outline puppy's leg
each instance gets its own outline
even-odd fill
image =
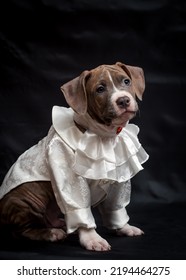
[[[24,237],[28,238],[32,240],[42,240],[54,242],[65,239],[66,238],[66,234],[62,229],[58,228],[45,228],[37,229],[39,228],[33,229],[34,228],[29,228],[23,231],[22,231],[21,235]]]
[[[142,235],[145,233],[142,230],[134,226],[132,226],[127,223],[127,224],[120,229],[119,229],[116,231],[117,235],[122,236],[122,235],[133,236],[137,236]]]
[[[79,231],[79,236],[80,244],[88,250],[101,251],[107,251],[111,249],[111,247],[108,242],[99,235],[95,230],[96,229],[79,228],[78,233]]]
[[[64,239],[66,237],[66,233],[62,229],[64,226],[64,222],[58,218],[59,209],[56,203],[52,188],[50,182],[32,182],[30,183],[26,183],[9,192],[0,202],[0,224],[2,228],[8,227],[11,231],[13,235],[18,238],[22,236],[33,240],[37,240],[56,241]],[[57,210],[51,216],[50,212],[51,209]],[[52,201],[53,208],[52,209],[50,205]]]

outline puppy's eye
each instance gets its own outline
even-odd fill
[[[126,78],[124,80],[123,78],[123,82],[126,86],[130,86],[131,82],[130,79]]]
[[[105,91],[105,87],[102,85],[101,85],[97,87],[96,92],[99,93],[103,93]]]

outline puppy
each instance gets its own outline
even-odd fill
[[[78,77],[63,85],[61,89],[70,107],[68,108],[54,106],[52,113],[52,125],[47,136],[20,156],[16,162],[10,169],[5,178],[0,189],[0,225],[2,229],[8,227],[15,237],[24,237],[34,240],[56,241],[65,239],[68,234],[75,232],[79,234],[80,244],[88,250],[105,251],[112,249],[109,243],[96,232],[96,224],[90,207],[97,206],[101,214],[104,226],[114,231],[119,235],[135,236],[143,234],[142,230],[128,224],[129,218],[125,207],[130,201],[130,179],[143,168],[142,165],[149,157],[139,142],[137,136],[139,130],[137,126],[128,123],[133,118],[138,110],[136,95],[141,101],[145,87],[144,74],[141,68],[126,65],[120,62],[113,65],[102,65],[90,71],[85,71]]]

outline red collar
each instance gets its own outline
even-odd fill
[[[116,131],[116,134],[119,134],[122,130],[123,128],[122,127],[118,127]]]
[[[79,129],[83,134],[86,130],[86,129],[80,125],[75,121],[74,122],[75,124]],[[116,129],[116,133],[117,135],[122,131],[123,127],[119,127]]]

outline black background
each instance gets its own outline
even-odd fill
[[[0,182],[20,154],[46,135],[51,124],[51,110],[54,105],[67,106],[60,89],[61,85],[77,76],[85,69],[91,69],[101,64],[112,64],[118,61],[131,65],[139,66],[144,69],[146,80],[146,88],[143,100],[139,105],[140,112],[133,122],[137,123],[140,127],[139,139],[150,156],[143,170],[133,179],[132,200],[128,210],[131,217],[131,222],[142,227],[146,233],[144,237],[130,238],[116,238],[99,226],[98,230],[112,244],[112,251],[104,253],[88,252],[80,247],[76,236],[71,236],[62,244],[54,244],[22,241],[15,243],[10,240],[1,243],[0,258],[12,259],[43,259],[92,259],[96,258],[115,259],[186,259],[185,221],[186,207],[186,172],[185,167],[186,152],[185,147],[186,139],[185,135],[186,127],[185,117],[186,99],[186,2],[179,0],[175,1],[161,0],[93,0],[24,0],[5,0],[0,5]]]

